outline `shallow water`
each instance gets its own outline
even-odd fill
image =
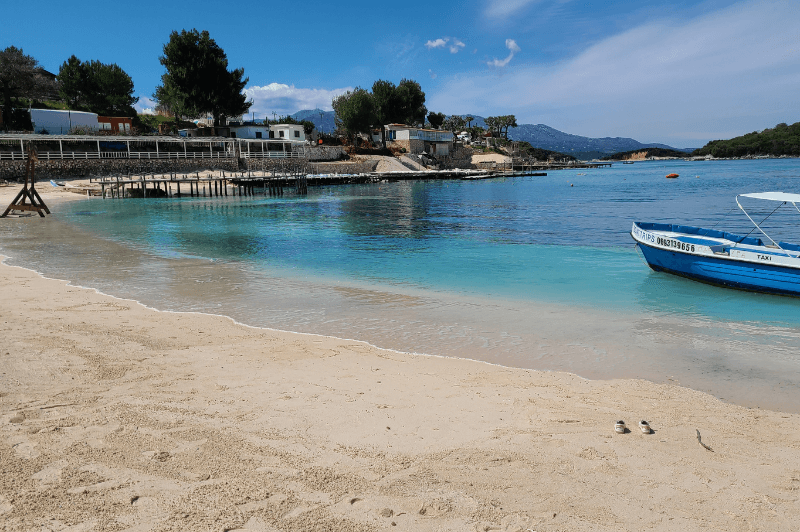
[[[406,351],[465,357],[519,367],[571,371],[589,378],[641,377],[656,381],[673,380],[742,404],[800,412],[800,299],[746,293],[713,287],[649,270],[638,258],[628,233],[633,220],[674,222],[748,233],[747,218],[732,210],[736,193],[771,190],[798,191],[800,164],[796,159],[771,161],[651,162],[601,169],[552,172],[547,176],[468,181],[424,181],[313,188],[307,197],[146,200],[85,200],[57,205],[51,218],[11,220],[0,225],[0,247],[13,263],[163,309],[200,311],[227,315],[251,325],[361,339],[382,347]],[[772,215],[764,225],[782,240],[798,241],[789,210]],[[751,203],[760,220],[775,206]],[[672,171],[682,175],[677,181],[663,178]]]

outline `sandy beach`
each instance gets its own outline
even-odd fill
[[[639,380],[591,381],[570,374],[506,368],[473,361],[386,351],[360,342],[245,327],[225,317],[161,312],[3,264],[0,268],[3,345],[0,362],[0,530],[98,531],[103,530],[408,531],[794,530],[800,514],[800,415],[734,406],[695,390]],[[39,183],[39,189],[46,203],[83,197]],[[644,418],[655,432],[644,436],[636,424]],[[2,188],[2,201],[9,201],[19,187]],[[614,422],[625,420],[629,432],[615,434]]]
[[[4,347],[0,352],[0,510],[2,530],[353,530],[538,530],[793,530],[800,515],[800,416],[738,407],[689,389],[637,380],[589,381],[572,375],[504,368],[477,362],[386,351],[359,342],[249,328],[223,317],[162,312],[49,279],[22,268],[0,266]],[[631,432],[615,435],[613,422],[625,419]],[[644,436],[636,425],[640,419],[648,420],[655,433]],[[698,444],[696,430],[712,451]]]

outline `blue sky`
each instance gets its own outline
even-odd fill
[[[800,7],[797,0],[638,2],[617,1],[521,0],[366,2],[303,2],[211,1],[175,2],[135,2],[6,2],[0,49],[13,44],[38,59],[45,68],[55,72],[70,55],[117,64],[132,76],[142,110],[152,106],[151,97],[163,71],[158,59],[172,29],[206,29],[228,55],[230,67],[244,67],[256,118],[317,107],[329,110],[332,96],[355,86],[370,87],[376,79],[416,78],[426,93],[429,110],[482,115],[515,114],[519,123],[542,123],[569,133],[594,137],[625,136],[645,142],[662,142],[678,147],[697,147],[709,141],[800,120]]]

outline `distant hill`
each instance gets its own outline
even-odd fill
[[[566,154],[583,160],[603,157],[621,152],[640,150],[644,148],[658,148],[675,150],[672,146],[661,144],[644,144],[633,139],[620,137],[592,138],[565,133],[543,124],[522,124],[515,128],[509,128],[509,139],[528,142],[534,148]],[[327,133],[335,130],[335,112],[316,109],[299,111],[290,116],[298,120],[307,119],[314,123],[317,128]],[[485,118],[477,115],[473,115],[472,126],[486,127]],[[684,153],[692,152],[692,148],[676,150]],[[464,117],[469,115],[460,115]]]
[[[534,147],[524,141],[519,141],[519,153],[522,157],[529,158],[533,158],[537,160],[548,160],[550,159],[558,161],[572,161],[576,159],[575,157],[571,155],[544,149]]]
[[[571,155],[582,160],[599,158],[620,152],[640,150],[644,148],[659,148],[672,150],[676,149],[667,145],[654,143],[644,144],[630,138],[617,137],[593,138],[565,133],[543,124],[521,124],[515,128],[509,128],[508,133],[509,139],[528,142],[534,147]],[[485,118],[477,115],[473,115],[472,126],[486,127]],[[677,149],[685,154],[691,152],[693,148]],[[469,115],[460,115],[464,117]]]
[[[686,157],[688,154],[684,151],[662,148],[645,148],[638,150],[633,150],[617,153],[599,158],[602,160],[643,160],[649,157]]]
[[[711,155],[715,157],[777,156],[787,155],[792,156],[800,156],[800,121],[791,125],[783,123],[777,125],[771,129],[766,129],[761,132],[754,132],[727,140],[717,140],[709,142],[703,147],[694,151],[691,155],[700,156]]]
[[[331,111],[323,111],[319,109],[312,110],[301,110],[289,116],[299,121],[304,120],[308,120],[314,123],[318,131],[322,131],[324,133],[331,133],[336,129],[335,122],[335,112]]]
[[[572,155],[580,159],[589,159],[598,158],[625,151],[640,150],[644,148],[660,148],[674,150],[671,146],[660,144],[644,144],[630,138],[617,137],[591,138],[565,133],[543,124],[523,124],[516,128],[509,128],[509,138],[515,140],[521,140],[529,142],[533,146],[549,150],[556,151]],[[688,153],[692,149],[688,149],[683,152]]]

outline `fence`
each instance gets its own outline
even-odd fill
[[[94,152],[84,151],[80,152],[68,151],[61,152],[39,151],[38,156],[39,160],[49,161],[56,160],[113,159],[217,159],[233,157],[231,153],[221,151],[215,152],[131,152]],[[0,152],[0,160],[23,160],[27,159],[27,154],[20,152]],[[287,153],[287,157],[299,157],[299,154]],[[283,155],[275,155],[272,157],[280,157]],[[242,157],[247,158],[246,152]],[[257,153],[250,156],[258,156]],[[281,154],[284,152],[276,152]]]

